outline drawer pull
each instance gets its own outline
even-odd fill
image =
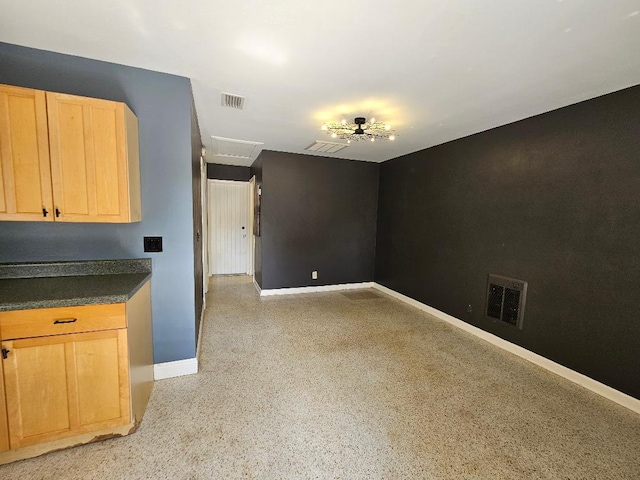
[[[57,324],[65,324],[74,323],[78,320],[75,318],[71,318],[73,319],[56,320],[52,323]]]

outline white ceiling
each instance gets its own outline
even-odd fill
[[[398,135],[396,142],[356,142],[333,156],[358,160],[381,161],[640,83],[640,0],[424,0],[388,1],[218,0],[0,0],[0,41],[60,52],[191,77],[204,145],[211,148],[211,136],[261,142],[266,149],[305,153],[304,148],[315,140],[331,140],[320,128],[322,121],[370,115],[393,125]],[[221,91],[246,96],[244,111],[221,107]],[[246,164],[250,162],[229,160],[225,163]]]

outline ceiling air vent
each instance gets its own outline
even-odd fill
[[[249,166],[258,155],[264,144],[260,142],[233,139],[222,137],[212,136],[211,145],[211,155],[207,157],[207,161],[211,163],[230,164],[244,166]]]
[[[527,282],[507,277],[491,274],[488,278],[486,315],[490,318],[498,320],[514,326],[521,330],[523,322],[525,304],[527,289]]]
[[[243,110],[244,106],[245,98],[241,96],[223,92],[221,96],[221,104],[223,107],[227,107],[236,109]]]
[[[317,140],[313,143],[304,149],[308,151],[327,153],[335,153],[349,146],[348,144],[338,143],[333,142],[319,141]]]

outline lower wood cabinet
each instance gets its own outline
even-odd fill
[[[18,448],[96,430],[104,429],[125,424],[130,421],[127,340],[126,329],[5,341],[2,347],[8,351],[4,365],[8,418],[11,448]]]
[[[3,369],[0,367],[0,454],[5,451],[9,450],[9,437],[7,421],[4,385]]]
[[[0,451],[0,463],[36,455],[52,450],[93,440],[96,436],[123,435],[134,429],[141,418],[149,396],[153,380],[149,282],[122,307],[122,328],[118,328],[117,305],[66,307],[27,311],[0,312],[0,334],[2,338],[3,360],[2,367],[4,393],[0,402]],[[19,336],[21,332],[39,336],[7,339],[5,332],[13,332],[13,336]],[[95,330],[77,333],[64,333],[65,330],[76,331],[83,328]],[[35,329],[33,318],[40,319]],[[56,327],[61,327],[63,333],[57,334]],[[111,329],[101,330],[104,325]]]

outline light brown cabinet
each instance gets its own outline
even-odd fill
[[[133,430],[141,419],[153,385],[153,369],[150,309],[150,285],[148,281],[128,302],[120,304],[95,305],[0,312],[0,335],[2,342],[5,409],[0,402],[0,416],[4,416],[0,424],[0,452],[0,464],[41,454],[48,451],[91,441],[104,436],[126,434]]]
[[[10,447],[14,449],[97,430],[101,430],[129,423],[129,411],[127,347],[126,329],[3,341],[3,348],[9,351],[4,366],[10,440]]]
[[[7,414],[5,398],[3,369],[0,367],[0,454],[5,451],[9,450],[9,437],[7,421]]]
[[[124,103],[0,85],[0,220],[28,220],[74,222],[127,223],[141,220],[138,131],[137,118]]]
[[[7,86],[0,86],[0,220],[22,220],[53,221],[54,216],[49,153],[46,95],[43,91]]]

